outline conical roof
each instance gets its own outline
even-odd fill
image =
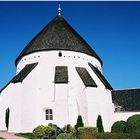
[[[31,53],[40,51],[59,50],[63,50],[79,52],[87,54],[92,56],[98,59],[101,63],[102,65],[102,62],[98,55],[95,52],[86,42],[77,32],[73,29],[61,15],[57,15],[45,28],[43,28],[39,34],[35,36],[23,50],[17,58],[15,62],[17,66],[18,59],[19,60],[24,56]]]

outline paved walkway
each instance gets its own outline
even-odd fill
[[[15,134],[13,133],[12,133],[5,131],[0,131],[0,137],[2,137],[6,139],[27,139],[22,137],[21,137],[13,135]]]

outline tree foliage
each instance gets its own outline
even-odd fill
[[[56,137],[55,134],[55,129],[54,128],[49,126],[40,125],[33,130],[33,135],[38,139],[49,139],[50,138],[54,139]]]
[[[140,133],[140,115],[138,114],[136,115],[134,115],[128,118],[126,122],[126,133]]]
[[[76,129],[80,127],[84,127],[84,125],[83,120],[81,115],[78,115],[77,122],[75,126],[75,130]]]
[[[125,133],[126,127],[126,122],[124,121],[117,121],[112,125],[111,132],[114,133]]]
[[[96,126],[98,128],[98,132],[104,132],[103,124],[102,123],[102,119],[100,115],[98,115]]]

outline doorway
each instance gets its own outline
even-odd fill
[[[10,114],[10,110],[11,109],[7,108],[5,114],[5,122],[7,130],[8,130],[9,126],[9,120]]]

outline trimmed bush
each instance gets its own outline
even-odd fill
[[[102,123],[102,119],[100,115],[98,115],[96,126],[98,128],[98,132],[104,132],[103,124]]]
[[[62,128],[63,133],[73,133],[75,136],[75,132],[76,133],[74,128],[69,124],[67,125]]]
[[[84,127],[84,122],[83,124],[82,116],[80,115],[78,115],[77,122],[75,126],[75,130],[76,129],[80,127]]]
[[[50,123],[47,125],[55,129],[55,134],[56,136],[63,132],[61,128],[60,128],[55,124]]]
[[[33,134],[36,138],[41,139],[46,139],[53,138],[51,139],[55,138],[55,129],[49,126],[40,125],[33,130]]]
[[[119,121],[115,122],[112,126],[111,131],[113,133],[125,133],[126,127],[126,122],[124,121]]]
[[[59,134],[56,138],[57,139],[75,139],[75,136],[71,133],[63,133]]]
[[[140,115],[134,115],[130,117],[129,117],[126,122],[126,133],[140,133]]]
[[[140,134],[136,134],[122,133],[112,133],[106,132],[104,133],[96,133],[94,134],[94,138],[99,139],[139,139],[140,138]]]
[[[81,139],[94,139],[95,137],[95,133],[99,132],[97,131],[99,130],[95,127],[79,127],[78,130],[78,138]]]

